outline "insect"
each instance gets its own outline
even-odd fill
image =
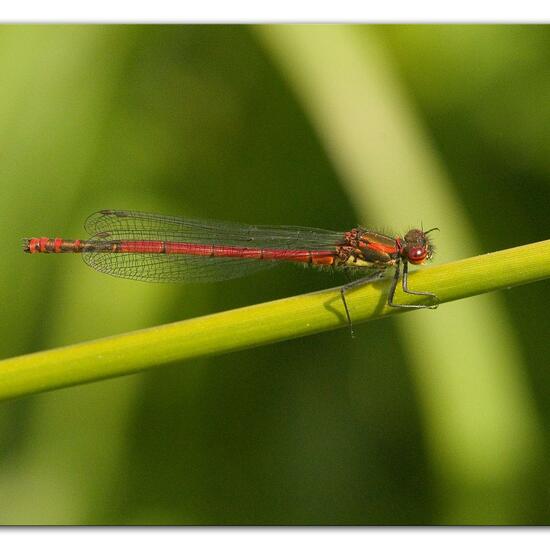
[[[102,210],[93,214],[86,220],[85,229],[92,236],[86,240],[74,240],[58,238],[29,238],[24,240],[24,250],[29,253],[81,253],[86,263],[98,271],[122,278],[153,282],[208,282],[234,278],[284,262],[307,264],[312,266],[340,268],[354,275],[368,274],[341,287],[341,296],[350,329],[353,334],[352,322],[346,299],[347,291],[381,277],[388,268],[394,268],[394,275],[389,291],[387,304],[392,307],[421,309],[438,307],[439,299],[431,292],[409,290],[408,285],[408,265],[421,265],[432,258],[434,248],[428,234],[435,230],[410,229],[404,236],[392,236],[358,227],[342,232],[295,226],[261,226],[175,217],[134,211]],[[431,305],[396,304],[393,297],[402,271],[402,288],[405,293],[430,297]]]

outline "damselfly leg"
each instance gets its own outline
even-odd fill
[[[345,294],[348,290],[367,284],[376,280],[383,276],[383,271],[378,271],[373,274],[363,278],[352,281],[341,287],[340,291],[341,293],[341,297],[347,317],[348,323],[350,329],[351,337],[354,338],[355,336],[353,329],[353,326],[346,299]]]
[[[432,297],[435,303],[431,305],[413,304],[396,304],[394,301],[395,292],[400,274],[400,261],[396,265],[395,271],[388,297],[388,306],[397,308],[420,309],[436,309],[439,304],[439,298],[433,293],[422,291],[413,291],[408,288],[408,262],[404,261],[403,263],[402,286],[403,292],[408,294],[417,295],[428,296]]]

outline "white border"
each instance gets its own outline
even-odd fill
[[[0,529],[0,541],[5,548],[31,547],[43,550],[75,550],[92,550],[114,548],[132,548],[132,550],[156,548],[167,550],[186,548],[190,550],[197,548],[222,548],[226,550],[276,550],[298,548],[314,548],[318,550],[341,548],[348,550],[364,550],[370,542],[374,548],[398,548],[430,550],[465,550],[496,548],[503,550],[528,546],[529,550],[547,549],[550,535],[548,529],[472,528],[255,528],[248,529],[238,528],[95,528],[77,529],[42,528],[28,529]]]
[[[429,0],[388,0],[384,1],[350,0],[329,1],[325,0],[210,0],[194,1],[156,0],[152,1],[90,0],[75,1],[59,0],[20,0],[16,2],[4,2],[0,10],[0,22],[109,22],[113,23],[178,22],[196,23],[211,22],[221,23],[308,22],[368,22],[372,23],[401,22],[421,23],[430,22],[550,22],[550,2],[542,0],[502,1],[482,0],[441,1]]]

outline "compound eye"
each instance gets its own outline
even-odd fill
[[[426,247],[412,247],[408,250],[407,257],[409,262],[413,264],[419,264],[423,262],[426,258],[428,254]]]

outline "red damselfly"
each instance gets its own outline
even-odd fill
[[[103,210],[90,215],[84,227],[92,237],[86,240],[71,240],[59,238],[30,238],[24,240],[24,251],[31,253],[82,253],[85,262],[98,271],[119,277],[150,282],[206,282],[234,278],[284,262],[298,263],[344,270],[353,276],[368,274],[341,287],[341,297],[352,334],[352,324],[345,293],[352,288],[377,279],[389,268],[395,269],[387,300],[388,306],[403,308],[435,308],[439,302],[435,293],[409,290],[407,280],[409,263],[417,266],[432,258],[434,248],[428,235],[433,230],[411,229],[403,236],[391,236],[359,227],[343,232],[292,226],[259,226],[213,221],[204,221],[132,211]],[[402,268],[402,288],[405,293],[431,297],[431,305],[396,304],[393,298]]]

